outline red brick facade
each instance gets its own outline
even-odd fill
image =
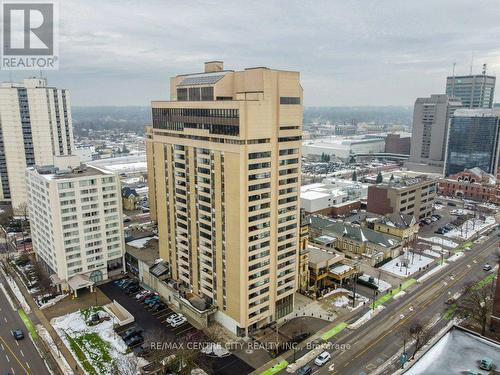
[[[367,206],[367,211],[370,212],[382,215],[393,213],[394,210],[391,206],[391,202],[387,195],[389,194],[387,188],[380,187],[375,185],[371,185],[368,189]]]
[[[334,207],[330,207],[317,211],[313,213],[307,213],[308,215],[313,214],[320,214],[320,215],[336,217],[336,216],[345,215],[350,213],[354,210],[359,210],[361,207],[361,203],[360,201],[357,201],[353,202],[348,202],[342,205],[341,205]]]
[[[482,202],[500,203],[500,184],[491,182],[492,176],[484,172],[480,173],[476,171],[466,170],[439,181],[439,192],[444,195],[469,199]]]
[[[410,145],[411,137],[401,137],[400,134],[391,134],[393,133],[387,135],[386,139],[385,152],[387,153],[391,153],[409,155],[410,153]]]

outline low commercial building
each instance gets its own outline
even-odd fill
[[[308,246],[309,258],[309,263],[310,281],[309,283],[311,291],[317,293],[326,288],[333,286],[335,282],[342,284],[343,281],[351,276],[353,272],[353,268],[345,264],[344,265],[345,255],[339,252],[333,251],[327,251],[314,246]]]
[[[320,214],[328,216],[335,216],[344,215],[355,210],[361,209],[361,200],[366,199],[368,189],[368,185],[353,181],[336,179],[325,179],[323,183],[316,183],[302,186],[300,198],[301,200],[301,208],[305,210],[306,214]]]
[[[42,167],[31,167],[27,169],[28,202],[33,245],[37,258],[41,260],[52,275],[52,279],[64,290],[71,290],[76,294],[81,287],[90,287],[94,284],[106,280],[114,274],[120,273],[123,269],[124,240],[119,178],[115,173],[80,164],[77,156],[61,156],[54,158],[54,165]]]
[[[500,185],[494,176],[476,167],[477,168],[468,169],[445,178],[439,180],[439,193],[448,196],[468,199],[481,202],[488,202],[496,204],[500,204]]]
[[[386,135],[385,146],[385,153],[399,154],[404,155],[410,155],[411,137],[411,133],[390,133]]]
[[[383,215],[394,213],[399,213],[408,215],[412,215],[419,219],[432,215],[433,206],[437,190],[437,180],[426,175],[420,175],[415,177],[406,177],[392,180],[386,183],[382,183],[370,186],[368,190],[367,211],[378,214]]]
[[[324,154],[329,155],[333,158],[337,158],[343,160],[348,160],[354,154],[364,154],[385,152],[385,139],[381,137],[374,138],[370,137],[360,136],[344,137],[338,136],[334,137],[324,138],[304,141],[302,147],[302,152],[304,156],[314,156],[319,157]]]
[[[376,231],[368,228],[338,220],[333,220],[319,216],[309,216],[311,243],[320,245],[326,248],[333,248],[346,254],[353,258],[360,256],[370,260],[370,264],[374,265],[388,258],[393,258],[399,255],[402,250],[403,243],[400,238],[392,235]]]

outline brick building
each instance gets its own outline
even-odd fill
[[[388,133],[386,138],[385,151],[387,153],[391,153],[408,155],[410,154],[411,134]]]
[[[439,182],[439,193],[444,195],[469,199],[482,202],[500,203],[500,184],[497,183],[497,179],[492,175],[487,173],[479,168],[471,168],[442,179]]]
[[[424,175],[420,175],[415,177],[406,177],[396,180],[369,186],[368,190],[367,211],[382,215],[393,213],[399,213],[407,215],[412,215],[419,219],[426,217],[431,215],[437,188],[437,180]]]

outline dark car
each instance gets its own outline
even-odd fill
[[[435,233],[440,234],[444,234],[448,231],[443,227],[438,228],[435,232]]]
[[[162,303],[160,299],[156,300],[154,300],[147,304],[147,307],[151,309],[155,308],[158,305]]]
[[[457,204],[453,202],[448,202],[447,205],[450,206],[457,206]]]
[[[143,357],[149,355],[152,351],[152,349],[148,346],[139,346],[134,350],[137,356],[139,356]]]
[[[434,217],[439,220],[443,217],[442,216],[438,214],[433,214],[432,217]]]
[[[308,375],[312,374],[312,370],[311,366],[307,365],[306,365],[302,367],[297,371],[297,375]]]
[[[453,224],[449,223],[445,225],[444,224],[444,228],[448,230],[448,231],[454,229],[454,228]]]
[[[162,302],[158,302],[160,303],[155,304],[152,310],[155,311],[160,311],[166,308],[166,304]]]
[[[122,335],[123,340],[126,341],[131,338],[135,336],[137,336],[141,335],[142,331],[140,329],[136,329],[134,328],[126,331],[125,334]]]
[[[139,284],[138,280],[131,279],[123,283],[120,287],[123,289],[125,289],[134,285],[138,285]]]
[[[125,340],[125,344],[129,347],[131,347],[139,345],[143,343],[144,341],[144,337],[143,339],[142,335],[131,336],[128,340]]]
[[[12,331],[12,333],[13,337],[17,340],[21,340],[24,339],[24,334],[22,330],[20,329],[19,329]]]
[[[131,280],[128,278],[124,278],[117,280],[113,281],[114,284],[118,286],[120,286],[127,281]]]
[[[126,294],[131,294],[138,293],[141,289],[141,287],[137,285],[132,285],[125,289]]]

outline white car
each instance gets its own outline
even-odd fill
[[[316,358],[314,362],[316,366],[322,366],[328,362],[331,358],[331,356],[329,352],[325,351],[318,356]]]
[[[185,317],[181,314],[174,313],[167,317],[166,321],[167,323],[171,323],[174,320]]]
[[[178,318],[177,318],[173,320],[170,322],[170,326],[174,328],[179,326],[187,322],[187,319],[183,316]]]
[[[490,264],[486,264],[483,266],[483,270],[485,271],[489,271],[492,270],[492,266]]]

